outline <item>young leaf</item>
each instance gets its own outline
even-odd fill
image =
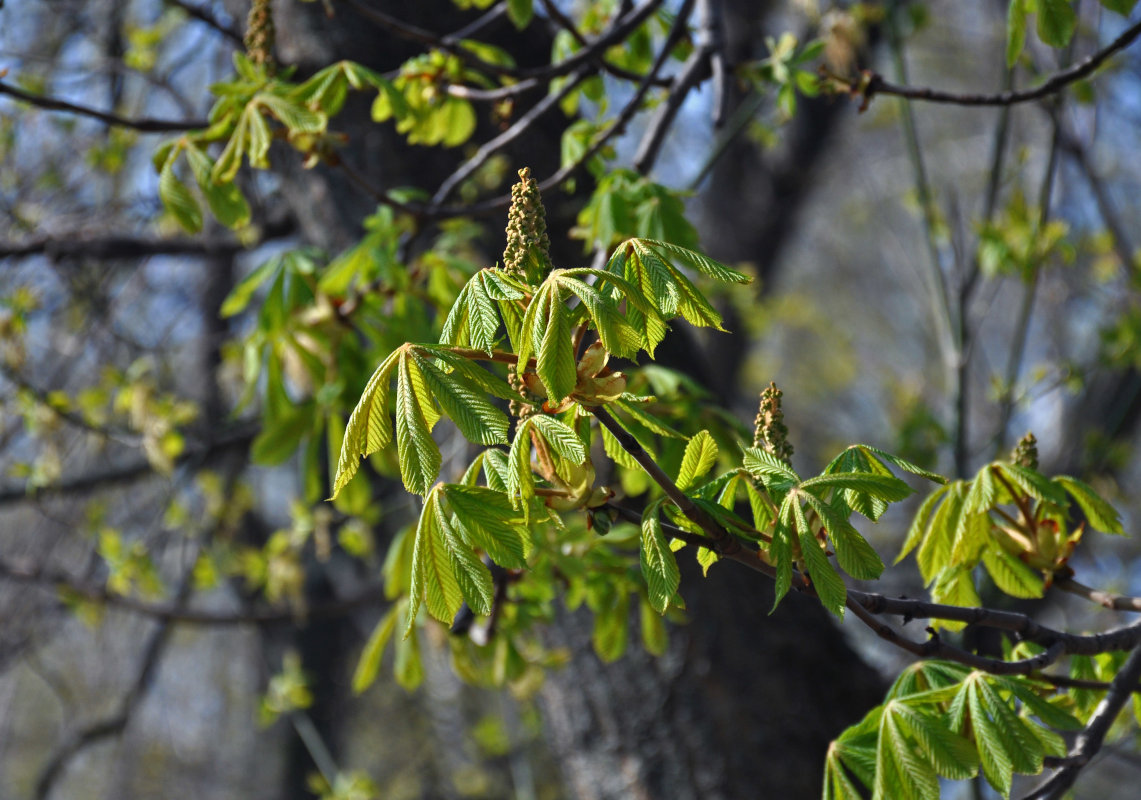
[[[959,525],[965,492],[965,485],[958,481],[951,485],[942,503],[932,517],[930,526],[918,549],[917,560],[925,583],[930,584],[934,577],[949,561],[956,532]]]
[[[529,418],[531,424],[552,447],[557,454],[577,465],[581,465],[586,461],[587,453],[585,446],[572,427],[553,417],[541,414],[537,414]]]
[[[650,603],[661,614],[665,613],[680,584],[680,573],[674,554],[666,542],[657,513],[657,509],[648,509],[643,518],[641,528],[641,568],[648,592]]]
[[[196,200],[184,184],[176,177],[173,167],[173,159],[168,159],[160,172],[159,181],[159,196],[164,206],[184,229],[191,233],[195,233],[201,230],[203,220],[201,210]]]
[[[685,451],[676,483],[679,489],[685,491],[693,487],[701,477],[705,475],[716,463],[718,452],[717,445],[708,431],[702,429],[688,442]]]
[[[833,567],[814,536],[805,529],[799,537],[806,568],[813,585],[823,605],[838,617],[843,618],[846,595],[846,589],[842,580]]]
[[[906,702],[894,702],[889,704],[889,709],[896,719],[901,729],[914,739],[938,774],[956,780],[964,780],[972,777],[977,773],[978,759],[976,750],[968,740],[950,730],[940,717],[923,714]]]
[[[445,484],[443,490],[448,503],[455,514],[457,524],[470,544],[478,547],[488,554],[495,563],[506,568],[520,569],[525,567],[531,544],[522,516],[512,507],[510,498],[504,493],[488,488],[450,484]]]
[[[806,491],[803,496],[805,500],[817,513],[834,547],[838,563],[849,574],[858,579],[871,580],[878,578],[884,569],[884,564],[874,549],[860,533],[832,506]]]
[[[332,496],[336,496],[358,470],[360,459],[385,447],[391,440],[391,424],[389,420],[389,384],[392,373],[401,357],[402,350],[396,350],[381,363],[370,379],[347,424],[334,481]]]
[[[401,603],[396,603],[383,615],[374,628],[362,652],[352,678],[352,692],[359,695],[374,683],[378,673],[384,650],[395,629]]]
[[[495,303],[488,293],[485,282],[485,274],[488,270],[481,270],[466,283],[452,307],[445,322],[440,338],[441,343],[474,348],[491,354],[499,324],[499,316]]]
[[[480,393],[474,392],[461,382],[457,373],[446,374],[429,361],[420,357],[413,352],[412,357],[419,368],[435,400],[468,440],[485,446],[506,443],[509,423],[506,415],[492,404]]]
[[[1011,596],[1022,598],[1039,598],[1043,596],[1044,586],[1042,577],[1026,564],[1011,554],[995,546],[985,549],[982,556],[983,563],[999,589]]]
[[[198,185],[215,217],[225,226],[235,229],[246,225],[250,219],[250,208],[245,198],[235,182],[219,183],[215,182],[212,177],[214,162],[196,146],[191,144],[186,147],[187,161]]]
[[[438,417],[419,367],[405,348],[401,353],[397,373],[396,414],[396,437],[401,473],[406,489],[415,494],[426,495],[438,476],[441,464],[441,454],[431,436],[431,429]]]
[[[450,525],[444,523],[438,504],[435,511],[441,514],[441,528],[455,577],[464,599],[475,613],[481,615],[490,614],[495,590],[490,572],[487,567]]]
[[[743,448],[743,468],[768,487],[779,491],[786,490],[799,483],[800,479],[796,472],[781,460],[761,448]]]
[[[531,442],[530,433],[535,417],[528,417],[517,425],[515,436],[512,442],[508,456],[507,491],[515,508],[522,508],[525,519],[528,515],[530,501],[535,495],[534,476],[531,467],[530,457],[531,451]]]
[[[931,766],[913,754],[910,744],[900,727],[897,717],[891,711],[892,706],[901,701],[892,701],[885,706],[880,725],[873,793],[874,798],[885,800],[938,800],[939,793],[937,776]]]
[[[412,561],[412,582],[409,592],[409,611],[404,637],[408,638],[414,627],[416,615],[421,602],[425,601],[430,614],[438,620],[446,624],[451,624],[464,599],[455,576],[444,537],[446,522],[438,506],[440,491],[434,490],[426,497],[416,532]]]
[[[1077,23],[1076,15],[1068,0],[1037,0],[1037,32],[1042,42],[1052,47],[1059,48],[1066,46],[1072,37]]]
[[[1009,0],[1007,21],[1006,63],[1008,68],[1014,66],[1022,52],[1025,45],[1027,19],[1028,13],[1027,0]]]
[[[570,312],[562,302],[557,284],[552,284],[545,296],[548,304],[541,340],[537,348],[537,373],[547,390],[550,402],[555,405],[573,392],[577,379],[574,350],[569,321]]]
[[[900,479],[890,476],[858,472],[823,474],[800,482],[800,488],[807,490],[841,489],[857,491],[888,502],[895,502],[904,499],[913,493],[912,489]]]
[[[1124,534],[1119,515],[1115,508],[1102,498],[1087,484],[1075,478],[1068,476],[1058,476],[1053,480],[1062,486],[1078,504],[1093,527],[1104,532],[1114,534]]]
[[[906,557],[908,553],[922,542],[929,529],[929,522],[932,512],[943,497],[950,489],[952,485],[945,485],[931,493],[923,502],[917,512],[910,526],[899,554],[895,560],[897,564]]]

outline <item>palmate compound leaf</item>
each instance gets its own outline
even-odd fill
[[[647,511],[643,516],[641,528],[641,550],[640,563],[650,602],[655,610],[662,615],[667,610],[680,584],[680,572],[673,552],[670,548],[663,533],[656,505]]]
[[[940,776],[957,780],[965,780],[977,774],[978,760],[977,752],[971,742],[962,736],[950,730],[942,716],[923,713],[905,701],[893,701],[888,704],[888,710],[898,721],[900,729],[913,739],[928,762]]]
[[[486,445],[507,443],[507,417],[486,399],[484,392],[506,399],[517,396],[505,381],[445,348],[423,345],[405,345],[389,355],[373,374],[347,424],[333,487],[334,498],[359,469],[360,459],[384,448],[392,441],[391,408],[388,386],[394,374],[397,379],[396,402],[396,430],[402,476],[408,491],[424,495],[435,480],[440,468],[440,453],[429,432],[438,420],[437,402],[470,441]]]
[[[352,691],[356,694],[362,693],[374,683],[378,674],[385,647],[395,631],[396,623],[404,603],[399,602],[392,605],[375,626],[362,652],[352,677]]]
[[[895,476],[858,472],[824,474],[804,480],[800,484],[800,488],[817,492],[825,489],[850,490],[863,493],[886,502],[894,502],[905,499],[913,493],[911,487]]]

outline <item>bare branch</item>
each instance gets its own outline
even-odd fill
[[[141,132],[180,132],[207,127],[209,123],[205,120],[187,120],[181,121],[157,119],[148,117],[138,118],[130,118],[53,98],[29,93],[0,81],[0,95],[7,95],[49,111],[56,111],[89,117],[113,126],[128,128]]]
[[[1061,91],[1065,87],[1092,74],[1111,56],[1132,44],[1141,34],[1141,23],[1136,23],[1128,28],[1109,45],[1070,67],[1054,74],[1041,84],[1031,89],[1006,91],[992,94],[958,93],[929,88],[900,85],[889,82],[876,72],[866,71],[858,81],[847,82],[851,93],[862,95],[868,103],[877,94],[890,95],[922,101],[968,106],[1005,106],[1039,100]]]

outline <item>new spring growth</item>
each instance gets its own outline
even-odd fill
[[[520,182],[513,186],[511,191],[512,199],[506,231],[507,243],[503,258],[504,269],[515,274],[533,284],[541,282],[552,267],[549,252],[550,243],[546,227],[545,212],[537,183],[532,176],[529,167],[518,171]]]
[[[247,29],[244,40],[248,58],[255,64],[265,67],[267,74],[273,75],[275,69],[275,63],[273,53],[275,41],[275,31],[270,4],[270,0],[253,0],[247,20]]]
[[[1009,460],[1013,464],[1037,470],[1039,465],[1039,457],[1036,438],[1031,432],[1027,432],[1019,441],[1012,451]]]
[[[790,465],[794,447],[788,442],[788,428],[783,422],[783,412],[781,408],[782,393],[772,381],[768,386],[761,394],[759,408],[755,421],[753,446],[764,450]]]

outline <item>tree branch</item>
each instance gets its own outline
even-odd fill
[[[1059,589],[1084,598],[1112,610],[1135,611],[1141,612],[1141,597],[1136,597],[1117,594],[1095,589],[1085,585],[1070,577],[1056,579],[1054,585]]]
[[[187,120],[181,121],[157,119],[148,117],[138,118],[130,118],[53,98],[29,93],[0,81],[0,95],[7,95],[42,109],[89,117],[113,126],[128,128],[141,132],[180,132],[208,127],[209,123],[205,120]]]
[[[860,79],[853,81],[844,81],[852,93],[862,95],[867,103],[877,94],[890,95],[921,101],[967,106],[1005,106],[1039,100],[1058,92],[1068,85],[1091,75],[1111,56],[1132,44],[1141,34],[1141,23],[1136,23],[1128,28],[1109,45],[1070,67],[1054,74],[1037,87],[1024,90],[1014,90],[991,94],[960,93],[928,88],[893,84],[874,71],[865,71]]]

